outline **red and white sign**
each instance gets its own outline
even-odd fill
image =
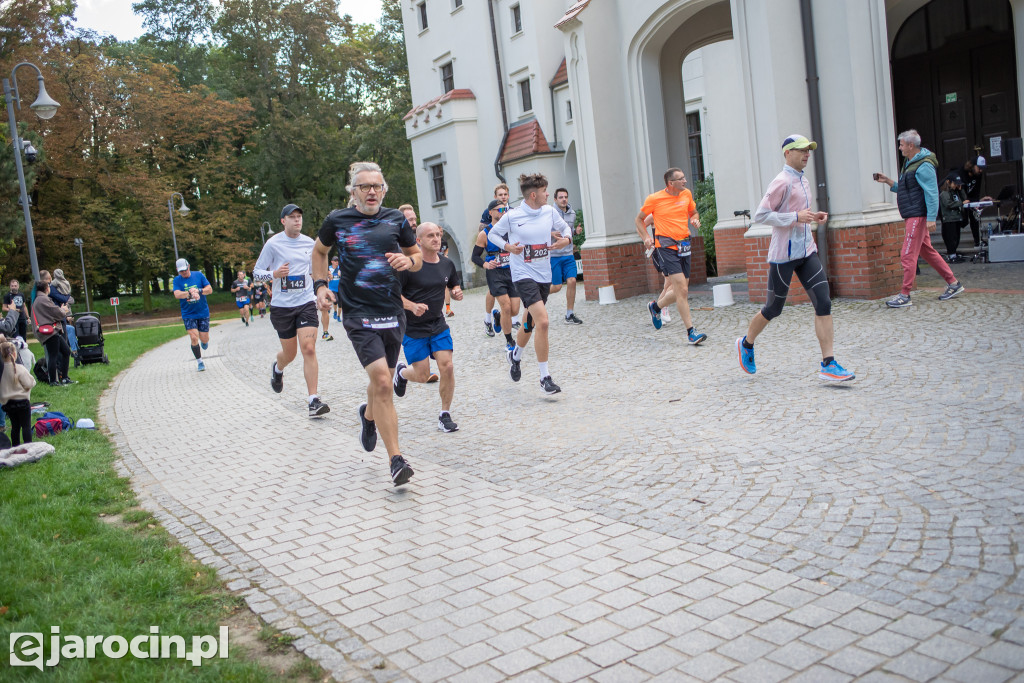
[[[118,306],[119,304],[119,298],[117,297],[114,297],[110,298],[110,305],[114,306]]]

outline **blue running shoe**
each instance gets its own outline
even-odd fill
[[[745,348],[742,343],[746,338],[745,336],[737,339],[736,344],[740,366],[747,374],[756,374],[756,367],[754,357],[754,350]]]
[[[501,318],[499,309],[492,309],[493,329],[495,333],[501,333],[501,324],[500,322]]]
[[[198,362],[198,368],[197,368],[199,372],[205,371],[205,365],[203,361],[204,360],[199,359]]]
[[[201,342],[201,346],[202,350],[207,350],[208,348],[208,343],[206,342]]]
[[[655,301],[651,301],[648,305],[648,309],[652,319],[652,323],[656,330],[662,327],[661,313],[659,312],[656,313],[654,309]]]
[[[507,352],[511,352],[515,348],[515,344],[506,342],[506,350]]]
[[[698,332],[694,326],[688,334],[688,340],[689,344],[694,345],[698,345],[707,339],[707,335],[703,333]]]
[[[838,362],[833,359],[827,365],[822,361],[818,375],[819,378],[824,381],[847,381],[855,379],[854,373],[842,367]]]

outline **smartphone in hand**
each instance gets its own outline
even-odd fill
[[[881,173],[876,172],[874,173],[873,174],[873,180],[878,181],[880,180]]]

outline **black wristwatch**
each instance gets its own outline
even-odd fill
[[[314,281],[313,286],[315,295],[318,294],[318,291],[321,286],[327,286],[328,284],[327,280],[320,279]]]

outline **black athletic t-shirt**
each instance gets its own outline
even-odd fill
[[[445,288],[452,289],[461,284],[454,262],[443,256],[439,256],[439,263],[423,263],[419,272],[399,271],[397,275],[402,287],[402,295],[414,303],[424,303],[428,305],[428,309],[423,316],[416,316],[406,309],[406,335],[413,338],[427,338],[439,334],[448,328],[443,310]]]
[[[3,301],[4,305],[12,306],[13,304],[14,309],[18,311],[20,316],[24,317],[23,307],[25,306],[25,298],[20,292],[12,294],[9,290],[8,292],[4,294]]]
[[[237,291],[233,292],[237,300],[247,299],[250,298],[251,291],[251,287],[248,280],[235,280],[232,284],[232,288],[239,287]]]
[[[401,253],[403,247],[413,247],[416,243],[415,232],[402,213],[394,209],[381,207],[376,215],[368,216],[353,208],[335,210],[328,215],[318,233],[319,242],[329,248],[337,244],[340,266],[339,297],[343,314],[347,316],[385,317],[402,315],[401,286],[384,253]]]

